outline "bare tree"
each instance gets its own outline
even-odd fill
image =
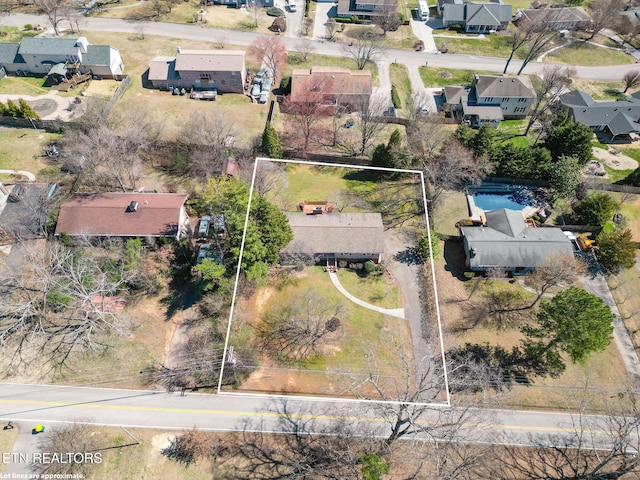
[[[259,63],[263,63],[273,76],[274,84],[277,84],[277,79],[281,69],[286,61],[287,51],[286,47],[280,36],[260,36],[250,45],[250,50],[255,56]]]
[[[258,27],[259,21],[262,17],[262,7],[258,0],[249,0],[247,4],[247,10],[252,18],[254,23],[254,27]]]
[[[326,34],[325,37],[326,39],[331,41],[334,39],[337,28],[337,23],[335,19],[333,18],[329,18],[325,24],[325,30]]]
[[[402,24],[402,15],[397,11],[397,7],[395,3],[386,3],[376,10],[376,15],[372,19],[372,23],[380,28],[383,32],[384,37],[388,31],[396,31]]]
[[[534,442],[538,445],[528,448],[513,446],[508,446],[498,449],[499,461],[493,463],[485,478],[494,478],[498,480],[526,480],[533,479],[556,480],[591,480],[628,478],[637,478],[640,473],[640,458],[637,454],[640,444],[640,418],[635,392],[627,391],[616,397],[611,397],[607,404],[607,415],[586,415],[585,405],[580,405],[570,424],[560,427],[569,434],[558,438],[551,437]]]
[[[63,461],[42,461],[35,464],[45,476],[64,478],[65,475],[75,475],[80,478],[89,477],[102,462],[102,454],[98,451],[101,446],[101,440],[104,436],[96,435],[87,421],[78,421],[73,423],[66,424],[62,423],[56,426],[39,444],[39,451],[48,453],[50,458],[59,458]],[[92,453],[89,461],[88,453]],[[72,454],[72,458],[67,457]],[[41,454],[40,459],[44,458]]]
[[[331,302],[309,291],[301,297],[293,298],[288,302],[270,309],[264,316],[256,328],[256,332],[262,341],[263,348],[272,355],[294,361],[303,360],[318,352],[320,346],[326,338],[340,328],[340,317],[343,312],[343,306],[338,302]]]
[[[60,369],[66,366],[73,354],[92,353],[107,348],[110,342],[110,336],[121,334],[126,330],[126,322],[121,312],[115,307],[117,295],[126,286],[129,274],[125,271],[123,265],[110,260],[103,253],[74,250],[55,242],[40,255],[33,253],[27,257],[25,270],[14,275],[10,291],[0,306],[0,344],[12,353],[12,365],[18,365],[30,363],[29,355],[36,352],[50,368]]]
[[[303,40],[296,44],[296,49],[300,54],[303,62],[307,62],[309,55],[314,53],[316,50],[316,45],[312,42]]]
[[[587,40],[593,39],[599,32],[606,28],[612,28],[616,26],[619,20],[620,13],[627,2],[624,0],[597,0],[590,5],[591,23],[589,28],[590,32],[590,35]]]
[[[553,22],[558,16],[562,14],[561,9],[550,9],[546,10],[545,14],[536,22],[525,21],[520,21],[518,28],[523,28],[525,32],[524,35],[524,41],[518,48],[525,46],[526,52],[520,68],[517,75],[520,75],[529,62],[536,59],[542,53],[555,41],[560,38],[560,34],[553,24]]]
[[[60,35],[60,24],[64,21],[68,19],[69,8],[69,4],[68,0],[35,0],[35,4],[39,9],[43,13],[46,15],[54,30],[56,36]]]
[[[529,119],[526,130],[523,135],[526,136],[535,122],[553,105],[564,90],[564,88],[571,80],[576,75],[577,71],[572,67],[550,66],[544,66],[541,81],[534,83],[534,87],[536,98],[532,107],[529,113]]]
[[[431,213],[438,207],[446,191],[458,189],[467,182],[479,183],[491,169],[491,164],[486,157],[475,158],[471,151],[465,147],[453,137],[447,135],[444,129],[436,122],[428,121],[426,122],[414,122],[408,132],[408,140],[414,155],[412,164],[424,172],[426,181],[428,208]]]
[[[305,17],[303,21],[302,28],[302,32],[301,32],[303,36],[307,36],[311,30],[311,29],[313,25],[313,19],[310,17]]]
[[[217,175],[222,171],[225,160],[233,155],[233,142],[239,131],[234,120],[222,111],[215,111],[206,112],[193,112],[181,129],[177,142],[186,155],[187,169],[192,176],[206,180]]]
[[[362,70],[370,62],[375,61],[376,57],[382,52],[381,37],[376,33],[375,28],[371,27],[357,28],[353,31],[351,43],[344,46],[344,50],[347,56],[353,59],[356,63],[357,69]]]
[[[144,40],[145,38],[145,32],[146,22],[142,20],[139,20],[135,22],[134,32],[135,31],[138,36],[140,40]]]
[[[362,96],[357,103],[356,108],[359,112],[355,119],[355,123],[359,133],[359,144],[356,151],[360,155],[364,155],[367,150],[376,142],[379,135],[387,123],[383,123],[383,115],[388,106],[385,95],[373,96],[368,98]]]
[[[149,4],[150,8],[153,13],[153,16],[158,18],[161,17],[164,11],[166,4],[164,0],[150,0]]]
[[[528,20],[520,20],[517,27],[504,33],[504,35],[510,35],[510,52],[503,70],[503,74],[506,74],[509,66],[517,50],[526,44],[532,34],[533,34],[532,25]]]
[[[280,162],[270,161],[260,161],[256,173],[254,183],[254,191],[261,196],[270,198],[270,194],[276,196],[281,192],[286,191],[288,183],[287,179],[287,175],[284,168],[284,164]]]
[[[318,127],[323,115],[329,107],[325,102],[325,97],[333,88],[330,78],[310,78],[300,86],[305,93],[304,99],[294,99],[290,94],[285,98],[281,105],[281,111],[289,115],[295,125],[294,134],[290,136],[289,141],[294,144],[299,153],[303,158],[307,157],[311,145],[316,142],[319,138],[320,131]]]
[[[273,430],[273,426],[266,425],[263,418],[260,422],[246,421],[242,439],[237,446],[237,452],[244,460],[244,465],[240,470],[240,478],[319,479],[362,480],[359,462],[360,455],[368,451],[371,441],[366,438],[354,439],[360,425],[351,419],[341,418],[335,415],[335,411],[318,412],[318,408],[310,405],[303,408],[299,403],[292,408],[287,399],[274,402],[273,406],[278,418],[276,429],[284,435],[267,434],[262,432]],[[334,416],[336,420],[321,422],[317,419],[321,414]]]
[[[625,87],[622,93],[626,93],[630,88],[634,88],[640,84],[640,70],[636,69],[634,70],[630,70],[624,74],[623,80]]]

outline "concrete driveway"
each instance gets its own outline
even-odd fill
[[[424,42],[424,52],[431,53],[436,53],[438,52],[433,35],[434,28],[441,28],[442,24],[441,20],[431,19],[427,22],[421,21],[422,20],[411,19],[410,24],[414,35]]]
[[[335,16],[336,8],[336,4],[331,2],[332,3],[322,2],[316,2],[316,8],[315,19],[313,29],[313,39],[321,40],[325,40],[326,36],[326,29],[325,25],[328,19]]]

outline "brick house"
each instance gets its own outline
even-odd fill
[[[338,111],[362,111],[362,105],[368,102],[372,92],[372,77],[370,71],[362,70],[351,70],[341,67],[316,67],[309,69],[294,69],[291,76],[291,86],[290,101],[295,103],[308,101],[309,92],[317,91],[320,95],[322,104],[326,105],[325,114],[332,115]]]
[[[222,93],[244,93],[244,88],[246,77],[245,52],[238,50],[185,50],[178,48],[177,55],[173,57],[164,56],[154,58],[150,63],[148,79],[153,87],[165,89],[169,87],[188,88],[193,88],[197,90],[216,90]]]

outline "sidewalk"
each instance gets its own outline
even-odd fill
[[[404,319],[404,308],[392,309],[387,309],[376,306],[363,301],[355,297],[348,292],[346,290],[341,284],[335,272],[329,271],[330,278],[336,289],[352,302],[367,309],[398,318]]]

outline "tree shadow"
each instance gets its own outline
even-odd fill
[[[472,278],[465,275],[466,270],[464,249],[461,242],[454,237],[445,240],[444,248],[445,270],[449,272],[457,279],[465,282],[470,280]]]
[[[419,265],[423,263],[422,259],[419,256],[415,247],[409,247],[404,250],[398,252],[392,257],[396,261],[410,266],[415,265]]]
[[[201,295],[201,291],[197,283],[193,281],[191,270],[191,261],[194,255],[192,248],[186,244],[176,243],[170,260],[171,268],[173,274],[168,286],[168,294],[159,300],[161,304],[166,305],[165,318],[168,320],[179,311],[187,309],[197,302]]]

